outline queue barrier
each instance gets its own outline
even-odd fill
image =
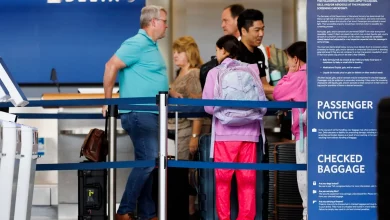
[[[211,162],[187,161],[182,161],[168,160],[168,167],[186,168],[203,169],[235,169],[258,170],[287,171],[296,170],[306,170],[306,164],[266,164],[260,163],[256,164],[240,163],[233,163]],[[49,164],[36,164],[36,171],[43,171],[66,170],[94,170],[114,168],[117,169],[123,168],[146,167],[158,167],[158,160],[140,160],[136,161],[128,161],[106,162],[82,163],[71,163]]]
[[[121,168],[144,167],[156,166],[159,170],[159,202],[159,211],[158,216],[160,220],[166,220],[166,187],[167,167],[195,168],[204,169],[242,169],[265,170],[286,171],[307,170],[307,164],[265,164],[223,163],[191,161],[177,161],[167,160],[167,117],[200,117],[208,115],[203,110],[204,106],[218,106],[248,108],[257,108],[264,107],[271,111],[275,110],[297,108],[306,108],[306,102],[276,102],[254,101],[220,100],[184,99],[168,98],[167,92],[161,92],[156,97],[136,98],[98,99],[51,100],[37,100],[29,101],[28,107],[47,107],[98,106],[109,105],[109,112],[116,112],[109,114],[110,120],[110,158],[109,162],[92,163],[71,163],[49,164],[36,164],[36,171],[63,170],[78,170],[109,169],[111,173],[109,180],[109,202],[108,219],[114,219],[114,206],[115,196],[115,187],[113,182],[115,178],[115,169]],[[116,126],[116,118],[120,117],[122,111],[132,111],[131,110],[159,112],[160,136],[159,156],[156,160],[136,161],[115,161],[115,156],[116,134],[115,130]],[[36,113],[32,114],[26,113],[15,113],[19,118],[28,119],[103,119],[102,114],[62,113],[54,114]],[[0,103],[0,107],[12,107],[11,103]]]
[[[306,108],[306,102],[276,102],[254,101],[218,100],[190,99],[186,99],[168,98],[168,104],[183,105],[181,106],[168,106],[168,117],[172,118],[175,117],[174,112],[179,112],[178,117],[200,117],[209,115],[203,111],[203,106],[215,106],[238,107],[252,108],[261,107],[265,107],[269,109],[279,109]],[[156,98],[150,97],[145,98],[129,98],[107,99],[85,99],[63,100],[38,100],[29,101],[28,107],[49,107],[72,106],[96,106],[108,104],[113,105],[118,105],[120,111],[142,110],[145,111],[158,111],[158,106],[156,106]],[[243,165],[239,163],[222,163],[200,162],[178,161],[168,161],[168,167],[175,167],[201,168],[210,169],[222,168],[237,169],[272,170],[306,170],[306,164],[257,164]],[[104,169],[115,168],[150,167],[157,162],[154,161],[121,161],[117,162],[106,162],[90,164],[86,163],[37,164],[36,171],[61,170]],[[16,113],[18,118],[29,119],[103,119],[102,114],[72,113]],[[8,103],[0,103],[0,107],[7,107],[12,106]]]

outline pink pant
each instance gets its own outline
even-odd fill
[[[230,201],[231,181],[233,173],[236,172],[239,208],[238,216],[237,220],[254,220],[256,213],[256,170],[242,170],[220,169],[215,169],[216,181],[216,206],[219,220],[230,220]],[[256,163],[256,142],[228,141],[216,141],[214,147],[214,162],[229,162],[252,163]]]

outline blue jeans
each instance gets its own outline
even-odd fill
[[[123,129],[129,134],[134,146],[135,156],[135,160],[155,160],[158,155],[158,135],[159,131],[158,122],[158,115],[150,113],[131,112],[121,115],[121,121]],[[138,200],[138,217],[143,220],[147,220],[156,216],[155,204],[152,198],[152,192],[153,176],[151,175],[154,167],[147,167],[139,168],[135,167],[129,176],[123,196],[117,213],[120,214],[134,213]]]

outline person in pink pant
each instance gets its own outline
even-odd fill
[[[257,159],[256,154],[256,143],[258,142],[260,133],[260,122],[255,122],[240,126],[228,126],[221,124],[217,118],[215,118],[214,162],[229,162],[252,163],[256,163]],[[219,220],[230,220],[230,197],[232,174],[236,173],[238,191],[239,211],[237,220],[254,220],[256,213],[256,170],[251,170],[215,169],[216,187],[216,207]],[[218,40],[216,44],[216,56],[219,64],[230,64],[234,62],[239,52],[239,43],[236,37],[232,35],[225,35]],[[208,72],[202,97],[204,99],[214,99],[214,88],[218,71],[218,66]],[[214,106],[205,106],[205,111],[212,115],[214,112]],[[256,63],[250,67],[252,71],[258,72]],[[261,84],[259,76],[259,84]]]
[[[293,44],[285,50],[288,58],[287,63],[290,71],[280,80],[274,89],[273,96],[274,100],[279,101],[286,101],[307,102],[307,81],[306,58],[306,42],[299,41]],[[298,164],[307,164],[307,136],[306,121],[305,117],[307,109],[292,109],[293,121],[292,132],[296,140],[296,160]],[[307,220],[307,197],[308,193],[307,182],[307,171],[297,171],[297,180],[300,193],[303,203],[303,220]],[[302,127],[300,128],[299,125],[300,110],[302,114]],[[301,135],[301,129],[303,131]]]

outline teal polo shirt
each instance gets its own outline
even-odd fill
[[[140,29],[136,35],[128,39],[122,43],[121,47],[117,50],[115,54],[120,60],[126,64],[126,67],[119,71],[119,92],[121,98],[144,97],[155,97],[161,91],[168,91],[169,87],[166,66],[165,62],[158,48],[158,44],[150,38],[144,30]],[[123,112],[130,112],[128,111],[120,111]]]

